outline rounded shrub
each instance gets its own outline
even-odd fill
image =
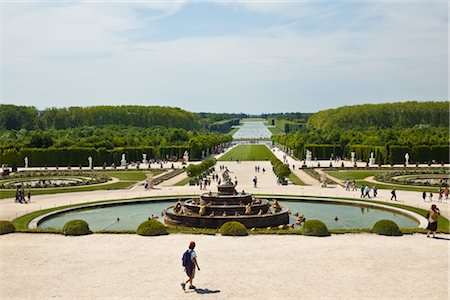
[[[248,233],[246,228],[242,223],[235,221],[230,221],[225,223],[220,227],[220,231],[221,235],[226,236],[244,236],[248,235]]]
[[[377,222],[374,224],[372,231],[380,235],[395,236],[400,236],[403,234],[400,230],[398,226],[394,221],[390,220],[381,220]]]
[[[0,235],[5,234],[11,233],[15,232],[15,227],[11,222],[7,221],[0,221]]]
[[[164,225],[160,222],[156,220],[149,220],[140,224],[136,232],[138,234],[144,236],[151,236],[164,235],[168,234],[167,230]]]
[[[62,233],[63,235],[70,236],[78,236],[90,234],[93,232],[89,229],[89,226],[87,222],[83,220],[73,220],[66,222],[63,228]]]
[[[311,236],[320,236],[318,237],[326,236],[330,236],[330,234],[326,226],[322,221],[318,220],[307,220],[303,225],[300,230],[300,231],[302,235]]]

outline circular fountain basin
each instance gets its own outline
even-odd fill
[[[390,219],[397,223],[400,228],[415,228],[424,226],[426,219],[414,213],[389,207],[384,208],[376,204],[355,202],[350,204],[347,200],[338,203],[329,199],[299,199],[277,198],[280,204],[290,209],[292,213],[298,212],[307,219],[318,219],[324,222],[329,229],[356,229],[371,228],[378,221],[382,219]],[[116,202],[111,202],[99,204],[90,204],[88,208],[71,208],[67,210],[51,213],[33,220],[30,224],[30,228],[54,228],[61,229],[67,221],[77,219],[85,220],[93,231],[106,230],[135,230],[143,222],[147,220],[152,214],[159,216],[159,220],[163,222],[162,212],[169,206],[173,206],[178,199],[148,200],[139,200]],[[288,223],[292,223],[297,219],[290,214]]]

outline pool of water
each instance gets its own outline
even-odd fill
[[[135,204],[130,204],[76,211],[69,212],[55,216],[40,223],[38,228],[62,228],[65,223],[70,220],[79,219],[85,220],[89,225],[91,230],[136,230],[139,225],[146,220],[153,214],[159,216],[160,221],[164,221],[161,215],[164,209],[171,205],[175,204],[175,201],[160,201]],[[412,219],[403,215],[378,209],[347,205],[326,204],[322,203],[298,201],[280,201],[280,204],[284,205],[290,208],[293,213],[298,212],[306,217],[306,219],[318,219],[324,222],[329,229],[351,229],[372,228],[377,221],[383,219],[389,219],[394,221],[398,224],[400,228],[414,228],[418,226],[418,223]],[[295,217],[291,216],[291,224],[295,221]],[[334,220],[337,216],[338,220]]]
[[[265,126],[263,122],[246,122],[243,126],[239,128],[239,130],[234,133],[233,136],[234,139],[249,139],[256,138],[254,139],[263,138],[269,138],[273,135],[272,134],[269,129]]]

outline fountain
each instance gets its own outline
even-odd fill
[[[265,199],[255,198],[252,194],[248,194],[244,192],[238,193],[235,188],[236,186],[232,181],[226,169],[223,174],[223,179],[224,183],[218,187],[218,192],[211,192],[202,194],[199,199],[190,199],[183,202],[178,201],[176,205],[170,207],[164,210],[164,217],[165,223],[171,225],[201,228],[218,228],[225,223],[229,221],[238,221],[248,228],[259,227],[257,228],[282,225],[289,223],[289,212],[287,207],[279,205],[275,199],[272,203]]]

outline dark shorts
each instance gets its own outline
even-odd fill
[[[188,277],[193,278],[194,278],[195,274],[195,269],[194,265],[193,265],[189,267],[185,267],[185,271]]]
[[[428,226],[427,227],[428,230],[433,231],[437,231],[437,222],[429,222]]]

